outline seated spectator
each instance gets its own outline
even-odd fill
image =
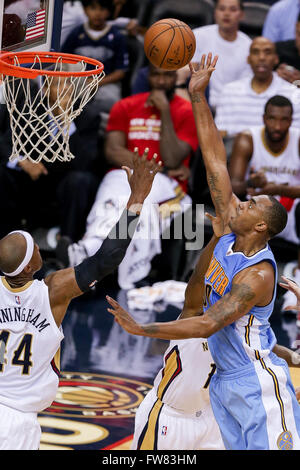
[[[73,266],[86,257],[92,255],[101,245],[128,198],[129,187],[125,171],[120,169],[123,165],[131,168],[133,151],[137,146],[140,154],[148,147],[150,158],[155,152],[164,165],[163,172],[157,174],[141,215],[140,225],[119,268],[119,284],[123,289],[133,287],[134,283],[146,277],[150,271],[152,258],[161,251],[160,241],[161,229],[170,225],[174,211],[181,213],[189,207],[192,199],[186,194],[189,174],[189,159],[192,152],[196,150],[198,143],[191,103],[175,95],[176,71],[163,70],[150,65],[149,80],[151,91],[124,98],[113,106],[110,114],[107,128],[106,155],[107,160],[115,169],[107,173],[100,185],[93,208],[88,216],[85,235],[77,244],[69,244],[68,240],[61,239],[57,248],[57,256],[67,265]],[[160,206],[161,222],[159,213],[154,209]],[[167,211],[162,215],[162,209]]]
[[[300,4],[298,0],[281,0],[274,3],[270,8],[266,17],[264,24],[262,35],[269,39],[273,42],[284,41],[295,38],[295,28],[296,22],[300,12]]]
[[[88,18],[88,22],[81,25],[73,30],[67,38],[62,46],[62,52],[76,54],[90,57],[101,61],[104,65],[105,77],[101,82],[101,86],[95,97],[100,111],[108,114],[113,104],[121,98],[122,92],[121,82],[125,75],[128,65],[128,56],[126,42],[124,37],[115,26],[108,24],[107,21],[112,12],[113,6],[111,0],[82,0],[85,14]]]
[[[124,29],[129,36],[136,36],[144,32],[143,28],[139,25],[137,17],[137,2],[134,0],[113,0],[114,9],[110,19],[113,23],[113,24],[121,29]]]
[[[292,83],[300,79],[300,14],[299,14],[296,25],[296,30],[295,39],[285,41],[281,41],[276,43],[276,48],[277,54],[279,58],[279,65],[276,70],[276,71],[280,77]]]
[[[60,44],[63,45],[66,39],[69,35],[74,29],[87,21],[88,19],[84,11],[81,0],[64,0],[62,20],[61,35]]]
[[[212,75],[210,82],[209,99],[209,105],[214,109],[218,102],[218,98],[226,83],[234,81],[251,74],[251,69],[247,61],[248,56],[251,43],[251,39],[244,33],[239,30],[239,24],[243,16],[243,0],[217,0],[215,8],[215,24],[200,27],[193,30],[196,40],[196,50],[192,61],[199,63],[203,54],[207,54],[212,51],[219,56],[218,62],[218,66]]]
[[[294,244],[298,251],[298,260],[292,264],[293,271],[290,264],[287,265],[284,275],[290,278],[295,278],[299,284],[300,278],[300,160],[300,129],[291,127],[293,108],[292,103],[286,98],[282,96],[274,96],[267,101],[263,117],[264,126],[249,127],[247,131],[239,134],[235,139],[232,153],[229,164],[229,171],[232,182],[233,190],[239,197],[250,197],[261,194],[266,194],[274,196],[285,206],[288,212],[288,221],[286,227],[278,236]],[[296,303],[292,292],[288,291],[284,296],[283,308]]]
[[[291,84],[279,77],[277,73],[273,71],[274,67],[278,64],[278,58],[274,44],[266,38],[258,37],[253,40],[250,49],[248,60],[252,70],[252,74],[242,79],[226,84],[223,89],[216,111],[215,120],[217,126],[223,135],[233,136],[251,126],[262,125],[262,118],[265,104],[270,97],[279,94],[289,98],[294,105],[295,103],[292,126],[300,126],[300,110],[298,105],[300,97],[300,91],[295,85]]]
[[[149,75],[149,65],[146,65],[138,70],[136,77],[132,85],[131,90],[131,96],[139,93],[150,92]],[[189,101],[190,101],[190,96],[188,92],[188,79],[189,73],[185,70],[187,69],[183,68],[177,70],[176,77],[175,90],[175,94]],[[208,99],[208,91],[206,95]]]
[[[87,104],[81,114],[75,119],[70,128],[70,149],[75,157],[72,161],[68,162],[47,163],[46,161],[35,163],[28,159],[19,158],[10,163],[9,159],[12,148],[10,118],[6,105],[1,103],[0,111],[0,208],[3,218],[0,227],[0,238],[25,222],[25,229],[31,232],[39,227],[50,228],[58,225],[61,235],[69,236],[74,241],[80,239],[84,231],[87,216],[92,205],[99,183],[99,178],[93,173],[98,155],[98,135],[99,119],[98,112],[92,102]],[[58,79],[53,79],[47,100],[51,107],[56,99]],[[61,107],[67,104],[70,97],[68,91],[64,91],[64,95],[61,101]],[[33,138],[26,139],[29,151],[34,142]],[[39,153],[39,148],[33,148],[32,158]],[[45,108],[41,106],[37,111],[43,113]],[[59,113],[58,108],[54,108],[52,113]]]

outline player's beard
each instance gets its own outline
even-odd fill
[[[173,87],[165,92],[168,100],[169,102],[173,99],[175,92],[175,86]]]

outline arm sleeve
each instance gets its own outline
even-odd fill
[[[84,261],[74,268],[76,280],[79,287],[82,292],[86,292],[96,283],[115,270],[123,260],[133,235],[139,219],[138,215],[125,209],[122,214],[120,219],[110,232],[98,251],[92,256],[84,260]]]

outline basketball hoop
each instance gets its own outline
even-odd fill
[[[96,93],[104,76],[104,65],[97,60],[77,55],[60,53],[30,51],[32,52],[11,52],[0,55],[0,77],[3,81],[3,94],[10,116],[13,146],[10,161],[27,158],[36,163],[43,159],[48,162],[61,161],[69,161],[75,157],[70,151],[69,144],[69,137],[70,127],[73,121],[82,111],[84,107]]]

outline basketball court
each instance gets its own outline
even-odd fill
[[[41,450],[128,450],[131,444],[136,409],[152,386],[153,379],[162,365],[162,357],[169,342],[143,337],[134,337],[123,331],[106,310],[108,306],[105,298],[107,294],[116,299],[123,307],[128,309],[127,291],[119,289],[116,276],[112,275],[106,279],[90,293],[72,301],[63,323],[64,339],[59,360],[61,373],[60,386],[52,406],[38,415],[42,429]],[[28,52],[29,56],[22,65],[31,69],[32,51],[43,53],[54,53],[59,49],[63,2],[59,0],[0,0],[0,47],[3,52]],[[275,310],[271,318],[271,323],[280,344],[297,349],[300,345],[300,331],[296,328],[296,316],[280,315],[281,299],[279,295]],[[150,309],[130,311],[137,320],[144,322],[176,320],[180,311],[180,306],[157,301]],[[291,369],[294,386],[300,386],[300,369]],[[43,67],[48,68],[49,64],[44,60]]]

